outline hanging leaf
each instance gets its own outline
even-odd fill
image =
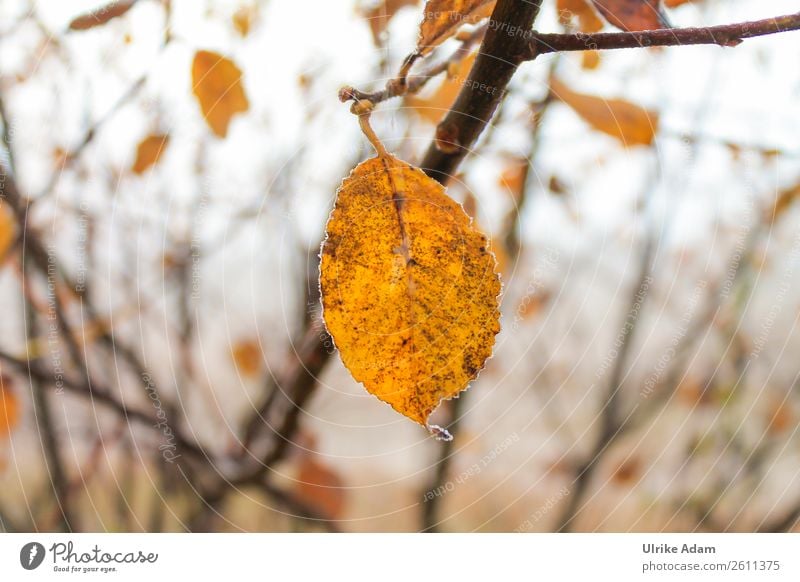
[[[340,519],[345,504],[344,484],[341,478],[331,469],[315,459],[312,454],[305,452],[301,459],[295,490],[295,495],[308,506],[312,508],[323,517],[330,520]]]
[[[368,21],[375,45],[382,46],[382,40],[383,34],[394,15],[403,8],[407,6],[416,6],[420,0],[384,0],[363,13],[363,17]]]
[[[592,0],[596,8],[608,23],[624,31],[638,31],[671,28],[661,11],[660,0]]]
[[[459,62],[452,71],[448,71],[448,75],[431,97],[425,98],[414,95],[408,95],[403,99],[406,105],[412,107],[416,114],[435,125],[438,124],[454,103],[464,82],[467,78],[477,56],[476,50]]]
[[[420,32],[417,47],[418,54],[422,55],[426,54],[451,37],[465,24],[475,24],[491,16],[496,0],[427,0],[424,10],[423,20],[420,26]]]
[[[231,120],[236,114],[248,111],[249,107],[249,102],[242,83],[242,72],[232,61],[216,53],[208,51],[198,51],[195,55],[192,67],[193,91],[200,105],[203,115],[214,134],[222,138],[226,137]]]
[[[652,143],[658,127],[658,118],[657,114],[624,100],[618,99],[607,99],[575,92],[557,79],[552,79],[551,84],[552,96],[567,105],[595,129],[613,137],[617,139],[626,147],[637,145],[648,145]]]
[[[0,201],[0,262],[5,258],[13,243],[15,238],[15,219],[9,205]]]
[[[367,390],[402,414],[436,432],[441,428],[428,426],[428,417],[442,400],[456,396],[477,376],[491,352],[499,325],[498,295],[501,290],[494,257],[488,249],[487,239],[476,230],[462,208],[448,196],[442,186],[419,170],[386,153],[359,164],[342,184],[327,226],[327,236],[322,246],[320,276],[324,320],[340,352],[343,363]]]
[[[234,344],[231,349],[231,355],[237,369],[243,376],[250,377],[256,376],[261,372],[263,360],[262,359],[262,352],[258,341],[249,339],[240,341]]]
[[[571,29],[574,25],[573,21],[577,21],[577,27],[581,32],[592,33],[600,31],[603,27],[603,23],[589,2],[592,0],[557,0],[557,6],[559,21],[562,25]]]
[[[78,31],[88,30],[105,24],[113,19],[120,17],[127,13],[133,6],[137,0],[119,0],[88,13],[82,15],[74,19],[69,26],[69,30]]]
[[[131,169],[134,173],[140,175],[144,173],[159,161],[166,148],[169,139],[169,135],[158,134],[148,136],[141,141],[137,148],[136,158]]]
[[[18,424],[19,420],[19,404],[15,393],[12,389],[10,377],[0,375],[0,438],[8,438],[10,434]]]

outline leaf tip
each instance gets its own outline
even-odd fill
[[[438,441],[448,442],[453,440],[453,435],[446,429],[437,425],[425,425],[431,436],[432,436]]]

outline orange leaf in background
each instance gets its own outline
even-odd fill
[[[669,24],[661,11],[661,0],[592,0],[596,9],[610,25],[629,32],[640,30],[656,30],[660,28],[670,28]]]
[[[199,102],[203,115],[214,134],[222,138],[226,137],[231,120],[236,114],[245,112],[249,110],[249,102],[242,83],[242,72],[232,61],[216,53],[202,50],[195,54],[192,67],[192,74],[193,92]]]
[[[608,23],[624,31],[637,31],[661,29],[670,27],[664,17],[660,7],[660,0],[592,0],[596,8]]]
[[[374,43],[377,47],[381,45],[381,38],[389,23],[393,16],[401,9],[407,6],[416,6],[420,0],[384,0],[363,13],[363,17],[367,19],[369,25],[372,33]]]
[[[232,17],[232,24],[241,37],[246,37],[249,33],[258,16],[258,7],[257,3],[252,5],[244,5],[235,11]]]
[[[768,222],[771,224],[778,220],[794,203],[800,196],[800,182],[779,192],[777,195],[774,205],[769,211],[767,218]]]
[[[258,375],[261,371],[263,362],[261,349],[257,340],[244,340],[236,343],[232,346],[231,351],[232,358],[237,369],[243,376],[250,377]]]
[[[582,68],[586,70],[593,70],[599,67],[600,61],[600,55],[599,51],[595,50],[589,50],[587,51],[581,51],[581,57],[582,59],[581,64]]]
[[[137,155],[131,169],[135,174],[141,175],[158,162],[165,150],[169,139],[169,135],[161,135],[157,134],[148,136],[140,142],[137,148]]]
[[[554,97],[568,106],[595,129],[613,137],[617,139],[626,147],[637,145],[648,145],[653,142],[658,126],[658,115],[639,106],[620,99],[607,99],[575,92],[557,79],[552,79],[551,84],[551,90]]]
[[[487,239],[475,228],[461,206],[451,199],[439,183],[397,158],[386,154],[363,162],[342,182],[327,228],[321,254],[320,281],[324,321],[339,350],[342,361],[356,380],[364,384],[367,390],[405,416],[446,439],[446,433],[428,425],[429,416],[442,400],[456,396],[476,377],[491,353],[499,326],[499,306],[500,280],[495,272],[496,260],[488,248]]]
[[[793,412],[791,404],[787,399],[781,402],[775,402],[771,409],[769,410],[767,418],[767,432],[774,435],[785,431],[795,425],[795,416]]]
[[[550,178],[548,182],[548,188],[552,194],[559,196],[564,195],[568,190],[567,186],[564,184],[558,176],[554,174]]]
[[[0,438],[7,438],[17,425],[19,421],[19,404],[15,393],[12,391],[10,378],[4,376],[0,376]]]
[[[417,52],[422,55],[426,54],[451,37],[464,25],[477,23],[491,16],[496,0],[427,0],[424,10],[424,14],[417,45]]]
[[[689,407],[694,408],[700,406],[708,405],[712,402],[714,394],[714,388],[701,379],[689,377],[683,380],[676,389],[676,400],[681,403]]]
[[[514,200],[518,201],[522,198],[527,179],[530,164],[526,158],[521,157],[512,159],[501,175],[499,181],[499,185],[506,191],[510,192]]]
[[[69,29],[75,31],[79,31],[91,29],[105,24],[111,20],[119,17],[127,13],[135,4],[136,0],[119,0],[76,18],[69,24]]]
[[[630,485],[641,475],[642,471],[641,463],[638,458],[632,457],[623,462],[615,471],[612,478],[618,485]]]
[[[14,241],[15,235],[15,219],[9,205],[0,201],[0,262],[5,258]]]
[[[692,2],[698,2],[701,0],[665,0],[664,5],[669,8],[673,8]]]
[[[517,310],[517,315],[525,320],[530,320],[536,317],[544,308],[548,303],[550,299],[550,293],[546,291],[538,292],[531,296],[525,296],[520,303]]]
[[[295,488],[295,494],[297,498],[318,512],[321,516],[331,520],[340,518],[345,504],[345,493],[343,481],[334,471],[323,464],[315,460],[311,454],[304,452],[300,465]]]
[[[572,26],[573,18],[577,20],[578,29],[582,32],[591,33],[600,31],[603,27],[603,23],[589,2],[592,0],[557,0],[557,6],[559,22],[564,26],[568,28]]]
[[[404,99],[405,104],[413,108],[416,114],[435,125],[439,123],[445,114],[450,110],[467,78],[477,56],[477,51],[475,51],[464,58],[455,66],[453,71],[448,71],[448,75],[431,97],[425,98],[414,95],[407,95]]]

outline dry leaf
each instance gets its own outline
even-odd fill
[[[419,116],[433,124],[438,124],[454,103],[463,85],[467,78],[477,56],[476,50],[459,62],[454,71],[444,80],[431,97],[425,98],[414,95],[407,95],[404,99],[404,103],[412,108]]]
[[[608,23],[624,31],[638,31],[670,28],[660,9],[660,0],[592,0],[596,8]]]
[[[135,4],[136,0],[120,0],[117,1],[75,18],[69,25],[69,30],[79,31],[91,29],[105,24],[111,20],[127,13]]]
[[[340,518],[345,505],[344,485],[343,481],[334,471],[323,464],[315,460],[311,454],[305,453],[301,459],[299,471],[295,488],[295,494],[299,500],[319,513],[324,518],[331,520]]]
[[[416,6],[420,0],[383,0],[376,5],[363,13],[363,17],[366,18],[370,27],[375,45],[382,46],[382,36],[393,16],[402,8],[408,6]]]
[[[15,218],[9,205],[0,201],[0,262],[5,258],[13,243],[15,238]]]
[[[417,52],[422,55],[429,53],[432,49],[451,37],[464,25],[477,23],[491,16],[496,0],[427,0],[425,6],[423,20],[420,26],[420,32],[417,47]]]
[[[607,99],[575,92],[557,79],[552,79],[551,84],[552,95],[567,105],[595,129],[616,138],[626,147],[637,145],[648,145],[652,143],[658,127],[658,115],[639,106],[621,99]]]
[[[141,175],[158,162],[165,150],[169,139],[168,135],[154,134],[156,135],[149,135],[140,142],[137,148],[136,158],[131,169],[135,174]]]
[[[211,130],[219,137],[226,137],[231,120],[236,114],[248,111],[249,107],[249,102],[243,87],[241,70],[230,60],[216,53],[208,51],[198,51],[195,55],[192,67],[192,75],[193,91],[200,105],[203,114]]]
[[[243,340],[234,344],[231,349],[231,355],[237,369],[243,376],[250,377],[256,376],[260,373],[263,361],[261,349],[257,340]]]
[[[603,23],[589,2],[592,0],[558,0],[557,6],[559,21],[562,25],[568,28],[572,28],[573,24],[573,20],[577,20],[577,27],[581,32],[592,33],[600,31],[603,27]]]
[[[499,323],[498,295],[501,289],[494,256],[489,252],[486,238],[474,228],[464,210],[446,194],[442,186],[419,170],[387,154],[362,162],[341,185],[327,227],[327,236],[322,246],[320,277],[324,320],[339,350],[343,363],[367,390],[409,418],[427,427],[429,415],[443,399],[454,397],[476,376],[491,353]]]
[[[16,395],[11,386],[11,380],[6,376],[0,376],[0,438],[7,438],[17,425],[19,421],[19,403]]]

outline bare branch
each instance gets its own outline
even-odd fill
[[[509,35],[508,30],[527,31],[531,29],[540,9],[542,0],[519,2],[515,0],[498,0],[490,20],[504,25],[489,27],[469,76],[451,109],[437,128],[435,138],[420,165],[430,176],[442,183],[446,183],[485,128],[506,93],[506,87],[528,52],[528,39],[523,35]]]
[[[796,13],[762,20],[715,26],[652,30],[637,32],[554,34],[534,32],[530,43],[526,60],[532,60],[542,54],[565,51],[606,50],[663,46],[714,45],[732,47],[737,45],[749,38],[774,34],[800,29],[800,13]]]

